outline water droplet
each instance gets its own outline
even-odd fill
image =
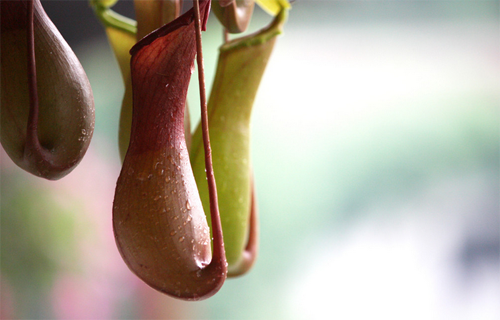
[[[186,202],[186,209],[189,210],[191,209],[191,205],[188,199]]]
[[[182,236],[180,237],[179,238],[179,242],[182,242],[186,239],[184,238],[186,237]]]
[[[175,231],[170,232],[170,235],[173,236],[178,232],[174,230]]]
[[[188,216],[187,218],[187,222],[190,222],[192,218],[190,217],[192,216]]]
[[[165,181],[168,182],[172,179],[170,177],[168,174],[165,178]]]
[[[161,195],[157,195],[154,197],[154,201],[156,201],[162,198],[162,196]]]
[[[83,135],[86,135],[86,130],[84,129],[82,129],[81,132]]]
[[[141,181],[147,180],[146,179],[147,177],[145,172],[139,172],[137,175],[137,179]]]

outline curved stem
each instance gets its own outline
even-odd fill
[[[108,8],[91,2],[93,8],[96,15],[103,24],[107,27],[109,27],[126,32],[133,35],[137,34],[137,24],[134,20],[119,14]]]
[[[40,148],[37,134],[38,120],[39,106],[37,84],[37,76],[35,54],[34,31],[34,1],[32,0],[28,2],[27,15],[28,26],[27,31],[27,54],[28,72],[29,94],[30,108],[28,120],[27,137],[27,145],[33,146],[36,150]]]
[[[34,8],[34,0],[29,0],[27,6],[27,68],[28,74],[29,108],[29,112],[27,124],[26,141],[24,153],[24,158],[35,164],[39,175],[44,176],[47,172],[64,170],[71,167],[71,164],[62,164],[58,163],[51,153],[42,146],[39,140],[38,133],[39,109],[39,105],[37,81],[37,76],[35,50]]]
[[[200,94],[201,114],[201,120],[203,131],[203,139],[205,155],[205,163],[210,202],[210,211],[212,222],[212,231],[214,239],[213,244],[214,250],[211,265],[223,259],[224,265],[227,265],[224,246],[222,230],[218,205],[217,192],[215,179],[213,171],[212,159],[208,123],[208,117],[206,95],[204,71],[203,61],[200,18],[199,5],[199,1],[195,0],[194,3],[195,25],[196,37],[198,73]],[[227,274],[227,267],[223,272]]]
[[[90,138],[93,132],[93,101],[90,85],[84,71],[71,49],[63,44],[64,40],[43,9],[40,0],[27,0],[23,1],[1,1],[2,38],[5,31],[16,30],[16,41],[23,41],[24,45],[19,44],[10,46],[7,39],[6,57],[13,54],[20,56],[11,61],[7,58],[7,62],[13,64],[4,70],[8,79],[11,71],[25,84],[18,87],[12,87],[16,81],[7,86],[8,105],[4,106],[9,117],[8,122],[15,123],[16,130],[23,130],[15,140],[16,154],[12,158],[20,167],[32,174],[50,180],[56,180],[66,175],[78,164],[87,149],[90,139],[80,140],[73,144],[73,133],[78,138],[83,136],[80,130],[85,129],[86,134]],[[79,99],[72,98],[74,93],[79,93]],[[66,129],[82,125],[73,131]],[[37,86],[42,82],[46,85]],[[64,123],[59,121],[65,119]]]

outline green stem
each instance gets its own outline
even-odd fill
[[[129,18],[119,14],[108,8],[95,2],[96,1],[91,1],[91,5],[96,15],[99,19],[106,27],[110,27],[133,35],[137,34],[137,24],[135,20]]]

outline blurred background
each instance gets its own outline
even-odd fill
[[[17,168],[2,150],[1,162],[1,318],[40,319],[466,319],[500,319],[500,134],[500,9],[498,1],[323,1],[299,0],[294,3],[284,34],[279,37],[254,106],[252,148],[261,223],[260,253],[255,267],[245,277],[229,279],[217,295],[203,302],[183,302],[168,298],[144,285],[124,265],[115,247],[110,220],[115,183],[120,169],[117,142],[118,117],[123,91],[121,76],[101,26],[86,1],[42,1],[47,12],[80,59],[93,86],[96,106],[96,127],[92,144],[82,163],[68,176],[56,182],[43,181]],[[212,79],[222,31],[212,15],[204,39],[205,64],[208,79]],[[250,30],[261,29],[272,19],[257,8]],[[115,9],[133,18],[132,1],[121,0]],[[198,113],[195,89],[189,93],[194,119]]]

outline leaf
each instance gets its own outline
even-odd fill
[[[106,32],[108,39],[118,63],[124,82],[126,82],[126,79],[130,78],[130,55],[129,50],[137,43],[135,35],[125,31],[111,27],[106,27]]]
[[[125,155],[129,143],[132,112],[132,92],[130,70],[130,50],[136,42],[136,36],[129,32],[119,29],[113,27],[107,26],[106,29],[107,36],[116,58],[119,65],[125,87],[124,97],[122,102],[119,126],[119,148],[122,159]]]

